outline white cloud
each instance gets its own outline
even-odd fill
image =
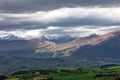
[[[52,30],[61,29],[63,27],[58,27],[50,26],[46,29],[48,30]]]
[[[88,8],[80,7],[76,7],[78,8],[62,8],[49,11],[40,11],[32,13],[23,13],[17,14],[7,13],[5,14],[1,13],[0,16],[16,18],[21,18],[17,20],[24,21],[24,20],[27,21],[31,20],[33,21],[37,21],[43,23],[47,23],[56,22],[62,19],[70,18],[81,19],[89,17],[100,18],[104,18],[110,20],[112,20],[116,22],[116,21],[120,21],[120,14],[119,16],[120,12],[120,7],[108,8],[102,8],[98,7],[90,8],[86,7]]]
[[[97,18],[99,20],[106,19],[104,20],[109,20],[114,23],[116,23],[116,22],[120,24],[120,7],[108,8],[97,7],[91,8],[85,7],[87,8],[82,7],[79,7],[75,8],[62,8],[49,11],[40,11],[32,13],[21,13],[17,14],[7,13],[0,13],[0,21],[5,21],[5,19],[10,18],[14,19],[13,23],[15,24],[15,21],[19,22],[22,21],[33,21],[46,24],[48,23],[52,23],[56,22],[63,21],[70,18],[73,19],[85,19],[83,18],[90,19],[95,19],[94,22],[96,19],[94,18]],[[103,34],[107,33],[111,31],[120,29],[120,26],[114,25],[113,23],[113,26],[104,26],[106,25],[100,26],[87,25],[81,26],[82,25],[76,26],[72,26],[74,27],[69,26],[65,27],[59,26],[50,26],[45,29],[40,29],[28,30],[24,30],[24,27],[23,30],[12,30],[8,31],[2,30],[0,32],[0,36],[5,36],[9,34],[11,34],[25,38],[35,38],[40,37],[44,35],[51,35],[66,34],[66,35],[69,34],[77,36],[83,36],[96,33],[97,34]],[[30,27],[34,27],[37,25],[31,26],[27,26]],[[10,23],[12,21],[11,19]]]
[[[32,38],[37,38],[41,36],[42,36],[42,30],[36,30],[38,29],[34,30],[19,30],[5,31],[0,31],[0,37],[3,37],[11,34],[17,36],[29,39]]]
[[[70,35],[74,36],[79,37],[87,36],[93,34],[98,34],[100,35],[105,34],[112,31],[117,30],[119,29],[120,31],[120,26],[114,26],[106,27],[108,26],[104,27],[101,27],[97,28],[94,26],[83,26],[69,27],[64,27],[66,28],[62,27],[60,27],[54,26],[56,27],[52,26],[49,26],[49,27],[45,29],[41,29],[27,30],[18,30],[4,31],[0,31],[0,37],[6,36],[10,34],[12,34],[16,36],[22,37],[27,39],[36,38],[40,38],[40,37],[48,35],[49,36],[65,35]]]

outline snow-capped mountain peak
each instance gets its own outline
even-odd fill
[[[25,40],[22,38],[11,34],[4,37],[1,37],[0,39],[3,40]]]

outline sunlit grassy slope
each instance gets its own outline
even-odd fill
[[[61,68],[51,69],[47,69],[31,70],[23,70],[15,72],[9,75],[7,80],[33,80],[35,78],[52,78],[54,80],[114,80],[115,77],[120,75],[120,66],[116,66],[112,67],[98,68]]]

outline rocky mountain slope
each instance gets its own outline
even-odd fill
[[[7,73],[11,71],[22,69],[35,69],[43,67],[71,67],[90,66],[97,66],[103,64],[120,64],[120,58],[119,60],[120,54],[120,31],[115,31],[104,35],[91,37],[86,37],[78,38],[70,42],[65,43],[61,44],[57,44],[53,42],[49,41],[43,41],[36,39],[29,40],[11,41],[3,43],[0,43],[0,72]]]
[[[28,40],[13,41],[1,44],[0,47],[0,51],[6,52],[7,51],[13,51],[28,50],[33,50],[35,54],[36,52],[37,54],[46,53],[52,53],[54,57],[62,57],[69,56],[75,51],[78,49],[79,49],[84,46],[88,45],[95,46],[100,45],[102,43],[109,42],[111,40],[119,38],[120,34],[120,31],[116,31],[100,36],[93,36],[95,37],[91,36],[93,37],[90,36],[86,37],[78,38],[72,41],[65,43],[61,44],[57,44],[53,42],[45,40],[34,39]],[[119,44],[119,41],[118,42]]]

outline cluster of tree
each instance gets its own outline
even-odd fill
[[[4,75],[0,75],[0,80],[4,80],[8,78]]]
[[[57,73],[57,69],[41,69],[37,70],[25,70],[17,71],[11,74],[11,75],[15,75],[26,74],[35,74],[33,73],[39,72],[39,73],[44,75],[45,74],[53,73]]]
[[[115,73],[98,73],[100,74],[96,74],[95,77],[95,78],[100,77],[111,77],[119,75]]]
[[[53,78],[35,78],[32,80],[53,80]]]
[[[100,68],[105,68],[117,66],[119,65],[115,64],[107,64],[105,65],[101,65]]]
[[[120,80],[120,76],[115,76],[117,77],[113,78],[113,80]]]

